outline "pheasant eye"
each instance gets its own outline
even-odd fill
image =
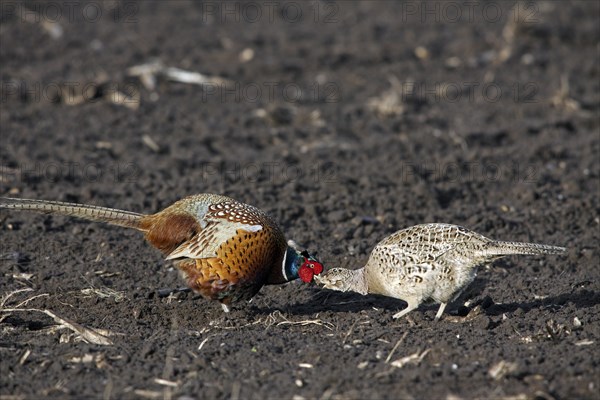
[[[323,268],[324,269],[322,264],[318,262],[312,262],[312,268],[315,275],[318,275],[323,272]]]

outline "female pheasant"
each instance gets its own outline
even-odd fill
[[[343,291],[354,291],[364,295],[369,293],[385,295],[406,301],[409,306],[392,317],[400,318],[427,301],[433,301],[441,304],[434,319],[439,320],[447,304],[457,298],[464,289],[475,279],[477,266],[503,256],[522,254],[526,255],[559,254],[566,252],[565,248],[540,244],[496,241],[462,227],[448,224],[433,223],[414,226],[397,232],[389,236],[376,245],[364,267],[354,270],[335,268],[314,279],[328,289]]]
[[[319,262],[305,251],[301,252],[287,244],[282,232],[272,218],[259,209],[224,196],[212,194],[199,194],[184,198],[155,214],[148,215],[102,207],[53,201],[7,198],[0,198],[0,209],[29,210],[44,213],[71,216],[136,229],[144,233],[147,241],[166,255],[167,260],[174,259],[176,267],[183,273],[190,288],[206,298],[219,301],[226,312],[230,311],[228,305],[235,301],[251,299],[264,284],[279,284],[299,278],[309,283],[315,274],[322,272],[323,268]]]

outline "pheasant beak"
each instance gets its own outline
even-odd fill
[[[327,281],[321,276],[315,276],[314,278],[316,283],[321,285],[325,285]]]
[[[343,279],[339,277],[334,276],[328,272],[320,276],[315,276],[314,278],[316,283],[320,285],[324,288],[333,290],[344,291],[343,286]]]
[[[319,276],[315,276],[315,282],[327,288],[328,287],[330,287],[334,285],[334,282],[331,281],[327,275],[328,274],[326,274]]]

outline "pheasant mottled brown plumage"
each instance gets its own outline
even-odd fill
[[[44,213],[72,216],[136,229],[143,232],[148,242],[163,252],[185,275],[189,287],[209,299],[218,300],[228,310],[227,305],[235,301],[251,299],[264,284],[281,284],[299,277],[309,281],[322,270],[322,265],[306,252],[301,252],[288,245],[282,232],[272,218],[258,208],[237,201],[228,197],[214,194],[200,194],[183,198],[157,214],[147,215],[101,207],[43,200],[0,198],[0,208],[37,211]]]

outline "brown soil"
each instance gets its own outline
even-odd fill
[[[0,307],[45,310],[83,327],[110,330],[112,345],[89,344],[41,311],[2,312],[0,316],[0,398],[347,399],[600,398],[600,340],[599,227],[600,221],[599,2],[478,3],[471,7],[457,3],[381,2],[250,3],[186,2],[1,2],[0,194],[95,204],[151,213],[186,195],[205,192],[222,193],[265,209],[278,220],[288,236],[317,253],[327,267],[359,267],[379,240],[400,228],[424,222],[456,223],[497,239],[541,242],[569,247],[568,256],[509,257],[481,270],[478,278],[439,323],[432,320],[437,307],[425,306],[398,321],[391,316],[406,305],[401,300],[326,291],[299,282],[263,288],[250,304],[239,304],[226,316],[219,305],[184,291],[165,298],[160,290],[181,286],[177,272],[134,231],[68,219],[22,213],[0,212]],[[202,87],[159,77],[154,91],[127,74],[127,68],[158,59],[165,65],[227,79],[232,82]],[[113,102],[117,91],[133,97]]]

